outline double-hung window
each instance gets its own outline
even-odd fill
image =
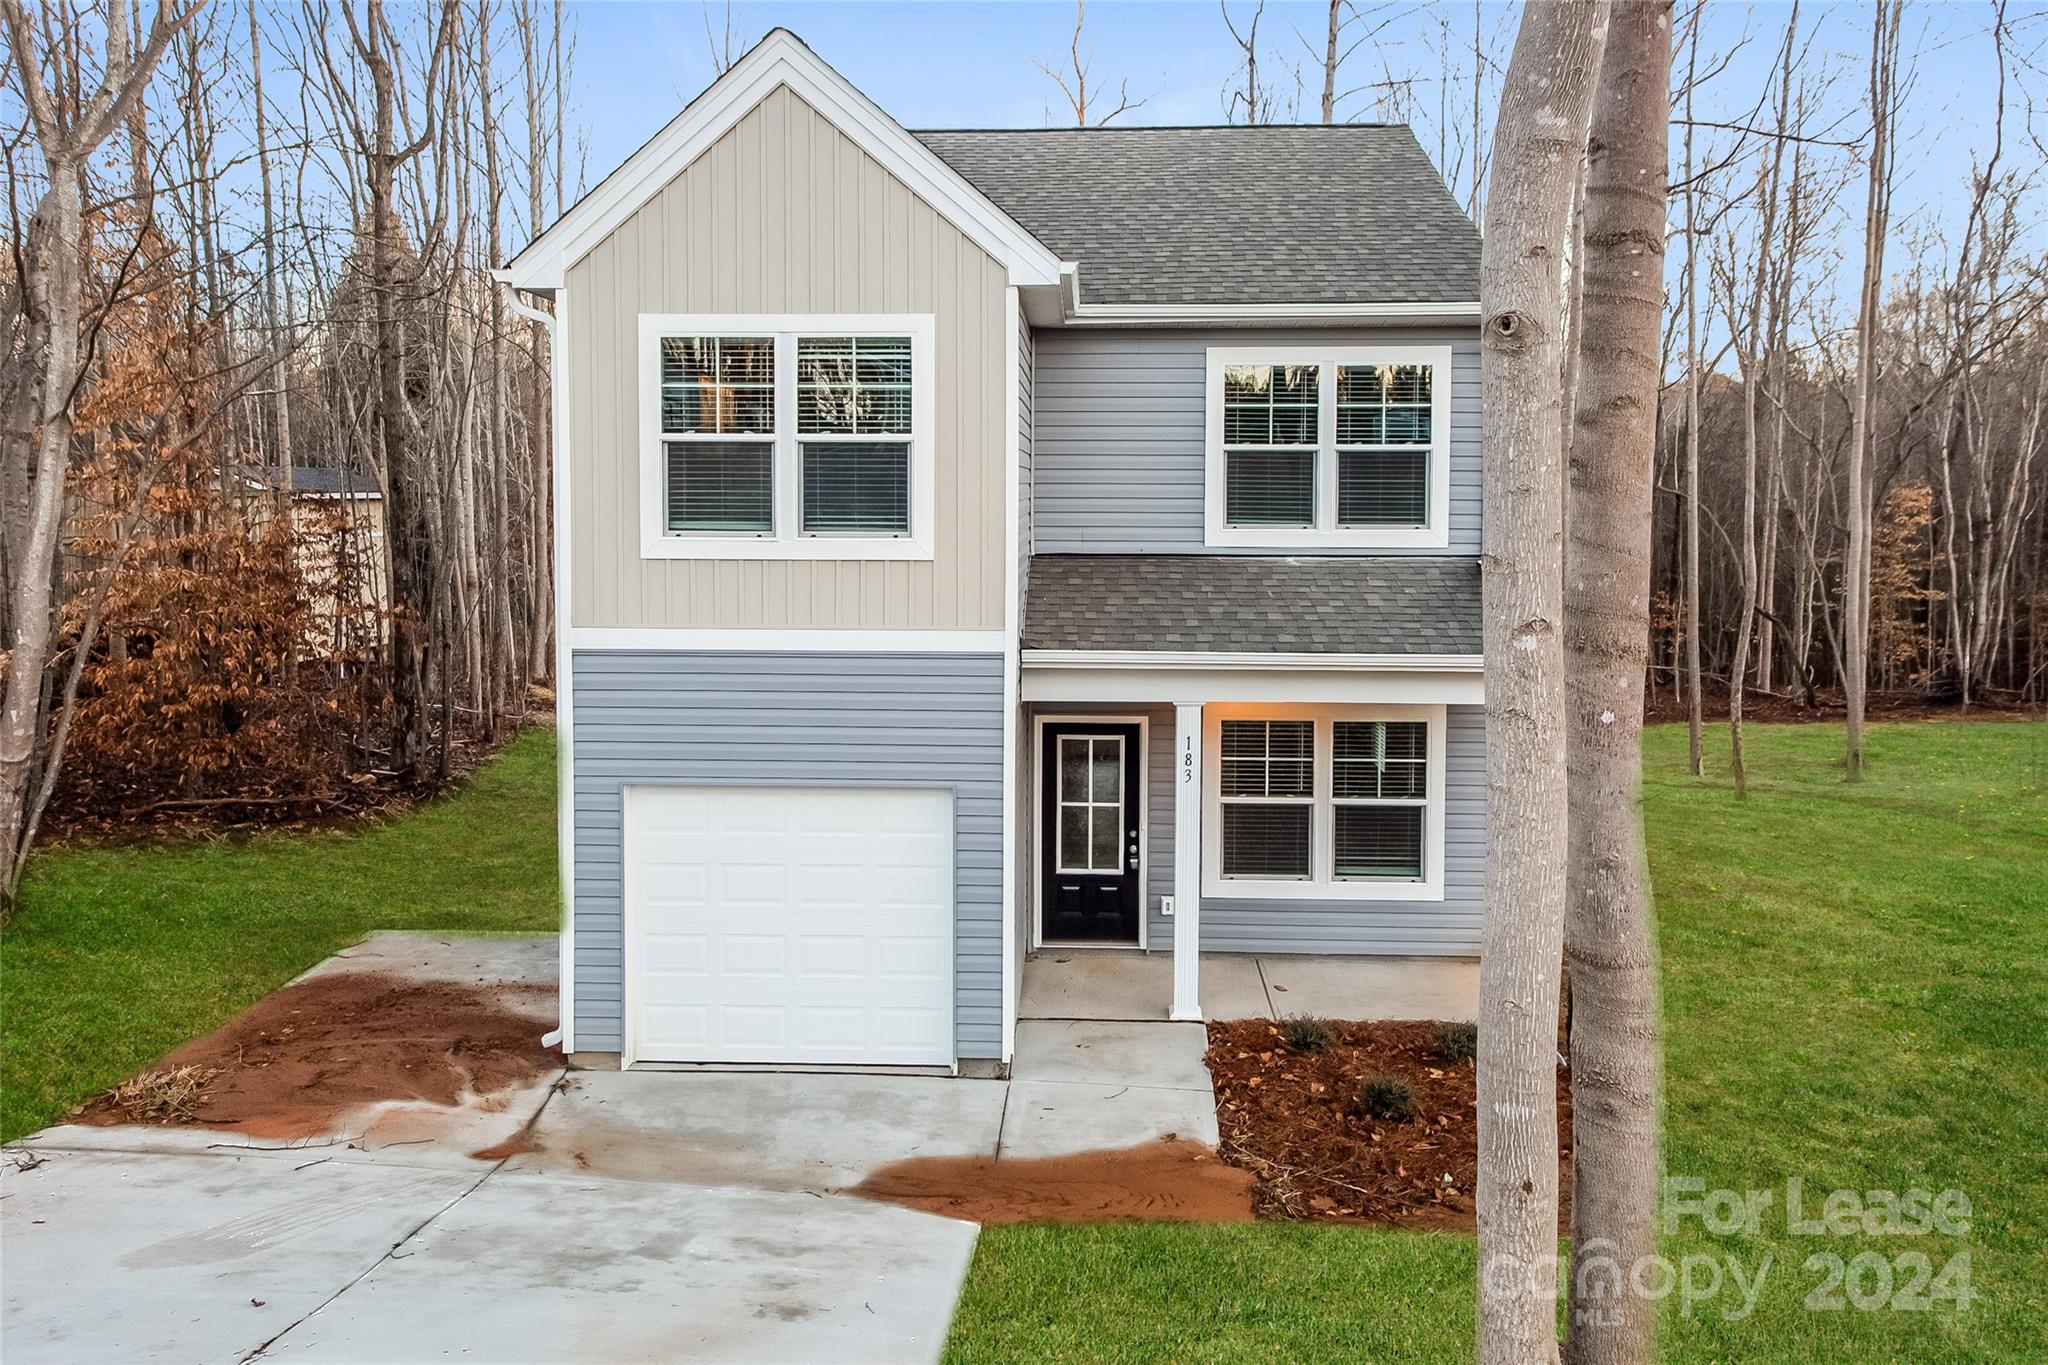
[[[643,400],[642,518],[644,554],[660,558],[929,559],[934,498],[932,323],[931,316],[641,316]]]
[[[1230,706],[1206,708],[1203,744],[1208,753],[1203,832],[1204,895],[1221,899],[1441,900],[1445,829],[1445,708],[1438,706]]]
[[[1208,351],[1206,542],[1211,545],[1283,549],[1320,546],[1351,548],[1443,547],[1448,546],[1450,347],[1391,344],[1387,346],[1219,347]]]

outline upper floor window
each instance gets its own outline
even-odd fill
[[[1250,547],[1439,547],[1448,545],[1450,348],[1446,346],[1218,347],[1208,352],[1207,544]]]
[[[930,559],[934,463],[932,445],[931,316],[641,316],[643,400],[642,518],[644,554],[650,557]]]

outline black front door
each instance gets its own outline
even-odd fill
[[[1142,903],[1140,855],[1140,776],[1143,760],[1138,725],[1045,724],[1041,757],[1041,941],[1137,944]]]

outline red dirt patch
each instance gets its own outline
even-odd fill
[[[369,1103],[407,1099],[453,1106],[467,1093],[486,1094],[530,1081],[560,1061],[539,1044],[552,986],[504,984],[487,991],[457,984],[407,980],[379,973],[337,973],[290,986],[271,995],[215,1032],[184,1045],[157,1062],[154,1071],[193,1066],[215,1070],[178,1123],[227,1126],[261,1138],[290,1139],[329,1134],[345,1111]],[[76,1116],[79,1122],[110,1126],[135,1120],[109,1096],[101,1096]]]
[[[1472,1061],[1446,1062],[1436,1054],[1433,1022],[1327,1022],[1332,1040],[1320,1053],[1288,1048],[1279,1025],[1262,1019],[1210,1023],[1207,1063],[1216,1086],[1221,1158],[1255,1175],[1257,1213],[1269,1218],[1367,1222],[1420,1228],[1473,1230],[1477,1147],[1476,1077]],[[1365,1081],[1379,1075],[1406,1080],[1414,1095],[1414,1116],[1403,1122],[1376,1120],[1357,1111],[1357,1098]],[[1568,1075],[1558,1068],[1561,1210],[1569,1209],[1570,1093]]]
[[[515,1156],[542,1151],[541,1145],[528,1128],[521,1131],[499,1142],[469,1153],[472,1158],[482,1161],[501,1161]]]
[[[848,1193],[980,1223],[1164,1221],[1199,1222],[1247,1221],[1253,1217],[1253,1177],[1224,1163],[1201,1144],[1170,1137],[1135,1147],[1040,1159],[966,1158],[915,1158],[876,1169]]]

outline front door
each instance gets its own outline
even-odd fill
[[[1078,723],[1044,725],[1041,759],[1041,942],[1137,944],[1143,899],[1140,860],[1140,776],[1143,760],[1139,726]]]

